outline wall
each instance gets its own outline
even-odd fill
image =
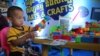
[[[60,25],[60,19],[64,18],[69,20],[69,30],[71,30],[73,28],[81,27],[85,27],[85,22],[88,21],[90,22],[91,20],[90,15],[91,17],[91,11],[92,7],[100,7],[99,4],[100,6],[100,1],[98,0],[18,0],[14,0],[12,4],[12,5],[16,5],[20,7],[24,10],[25,14],[25,24],[26,24],[33,27],[37,24],[42,20],[44,16],[48,15],[52,17],[54,19],[52,19],[48,21],[47,20],[46,26],[40,33],[38,30],[39,36],[44,36],[45,39],[45,36],[49,36],[49,30],[51,26],[55,26],[56,24],[56,26]],[[38,11],[39,12],[35,12],[35,14],[32,14],[33,19],[32,17],[29,21],[28,19],[30,18],[28,17],[26,12],[28,4],[26,7],[26,2],[28,2],[29,1],[33,1],[33,3],[31,3],[32,7],[34,7],[36,11],[36,7],[37,9],[40,8],[40,11],[42,10],[42,16],[38,14],[41,13]],[[47,11],[48,10],[53,8],[57,10],[58,10],[56,14],[52,15],[48,14]],[[49,4],[45,4],[49,1],[50,2],[51,1],[51,3],[54,3],[52,1],[60,1],[60,3],[51,5],[52,6],[46,6]],[[62,7],[62,10],[64,10],[59,12],[59,9],[54,8],[57,7],[58,7],[58,8],[64,5],[66,5],[65,3],[67,3],[67,6],[68,7]],[[34,13],[34,10],[28,10],[30,11]],[[74,9],[72,10],[70,12],[70,9]],[[42,8],[41,6],[42,6],[44,7]],[[58,17],[62,16],[61,17],[61,18]],[[67,2],[63,2],[64,1],[65,1]],[[40,4],[41,4],[41,5],[37,5]],[[51,11],[53,11],[52,9]],[[33,16],[34,15],[36,16]]]

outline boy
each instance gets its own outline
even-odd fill
[[[24,54],[25,49],[22,47],[24,43],[25,44],[27,41],[27,39],[35,37],[33,36],[35,35],[31,32],[30,31],[38,30],[37,29],[37,27],[32,28],[28,26],[23,25],[24,20],[23,15],[23,11],[20,7],[14,6],[12,6],[8,8],[7,15],[8,19],[11,21],[12,25],[9,30],[7,37],[8,39],[7,40],[10,46],[11,50],[10,56],[22,56],[23,52]]]

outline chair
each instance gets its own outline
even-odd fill
[[[0,32],[0,42],[1,40],[0,44],[1,42],[1,46],[5,51],[7,56],[9,56],[10,50],[10,48],[7,42],[7,38],[6,38],[7,36],[7,32],[9,28],[10,27],[7,27],[3,28]]]

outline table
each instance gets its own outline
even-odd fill
[[[75,49],[80,49],[87,50],[91,51],[100,52],[100,44],[94,43],[79,43],[71,42],[67,42],[66,45],[60,46],[58,47],[65,48],[70,48],[70,55],[72,55],[72,50]],[[44,43],[48,43],[52,42],[52,40],[40,39],[34,39],[34,42],[40,44],[44,45],[42,47],[43,52],[42,50],[42,56],[48,56],[48,46],[49,46],[51,45],[47,45]]]

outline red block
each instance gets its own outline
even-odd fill
[[[54,41],[56,39],[60,39],[60,38],[59,34],[58,36],[53,36]]]
[[[71,37],[67,35],[62,35],[61,38],[65,40],[69,40],[70,42],[71,38]]]

